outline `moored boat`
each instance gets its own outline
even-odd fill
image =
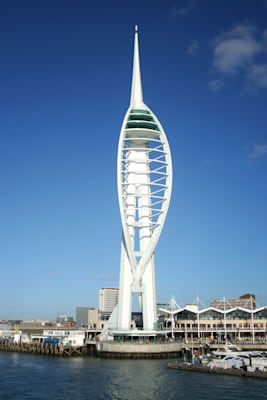
[[[255,351],[244,351],[239,348],[235,346],[223,346],[222,348],[218,348],[217,350],[213,352],[213,359],[208,363],[208,367],[212,369],[217,368],[229,369],[230,368],[243,368],[248,369],[251,371],[267,371],[267,359],[262,353]]]

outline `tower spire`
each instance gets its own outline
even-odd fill
[[[139,53],[138,32],[138,27],[139,26],[135,25],[135,30],[134,49],[133,68],[132,77],[131,98],[130,104],[132,108],[143,108],[144,105],[143,100],[142,88],[141,77],[140,68]]]

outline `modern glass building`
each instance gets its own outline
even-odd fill
[[[189,305],[176,310],[172,318],[168,309],[160,311],[165,322],[164,328],[170,336],[171,331],[174,338],[189,341],[193,340],[208,341],[208,342],[229,340],[239,342],[266,342],[267,338],[267,306],[257,308],[249,307],[245,308],[240,306],[230,307],[230,301],[224,299],[224,303],[229,305],[228,307],[220,308],[211,307],[200,309],[196,306]],[[252,304],[257,303],[254,295],[251,299]]]

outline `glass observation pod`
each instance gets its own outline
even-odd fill
[[[125,138],[132,141],[136,141],[141,144],[146,142],[152,139],[156,139],[160,134],[160,129],[157,124],[150,112],[147,110],[137,110],[133,109],[130,113],[126,124],[125,131]]]

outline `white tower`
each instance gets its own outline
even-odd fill
[[[133,69],[130,105],[122,124],[119,141],[117,164],[117,179],[119,204],[122,223],[121,261],[120,270],[120,289],[118,306],[116,312],[114,328],[124,332],[131,329],[131,318],[133,295],[137,294],[143,318],[143,330],[156,330],[157,317],[156,312],[156,295],[154,261],[154,251],[164,224],[171,196],[172,180],[172,167],[170,150],[165,133],[158,119],[143,101],[139,57],[138,32],[136,25],[135,32]]]

